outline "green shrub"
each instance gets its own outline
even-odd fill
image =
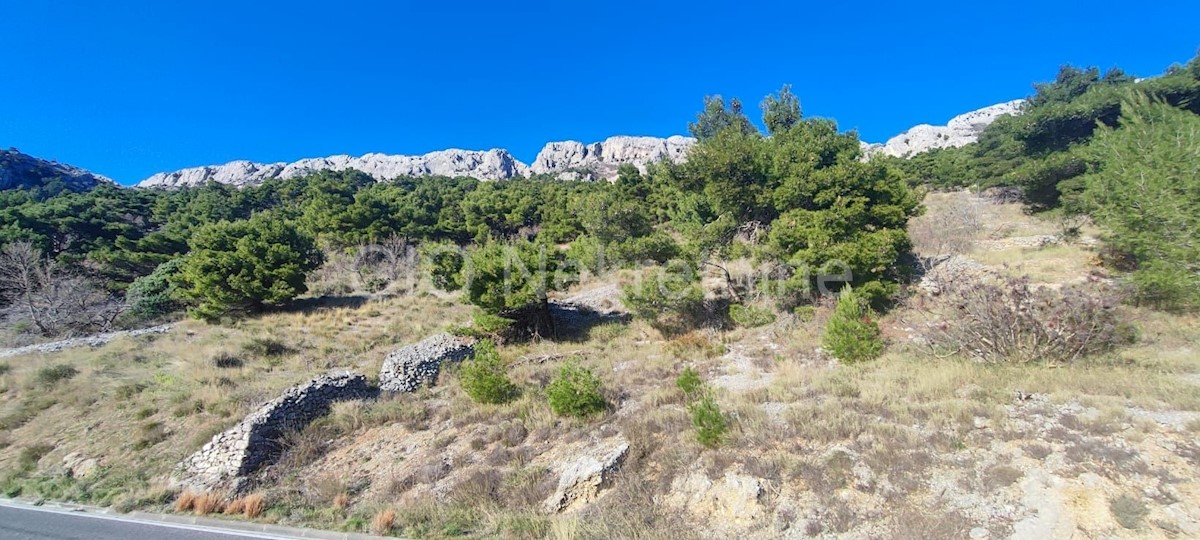
[[[151,274],[137,278],[129,286],[126,297],[127,307],[126,316],[138,322],[156,320],[178,310],[182,307],[178,301],[178,292],[173,280],[178,273],[183,259],[177,258],[158,266]]]
[[[462,288],[463,284],[461,275],[465,258],[462,249],[453,243],[445,242],[429,242],[422,245],[420,249],[422,260],[427,261],[428,272],[435,287],[445,291],[456,291]]]
[[[844,362],[850,363],[876,359],[881,353],[884,346],[877,323],[873,319],[873,314],[866,304],[853,289],[847,287],[840,295],[833,313],[827,324],[822,345],[835,357]]]
[[[1140,527],[1144,518],[1148,515],[1149,511],[1145,503],[1139,498],[1125,494],[1123,494],[1110,500],[1110,509],[1117,522],[1123,527],[1127,529],[1136,529]]]
[[[1166,261],[1151,261],[1142,265],[1132,276],[1132,282],[1137,289],[1136,299],[1139,303],[1170,312],[1187,312],[1200,310],[1200,274]]]
[[[270,212],[261,212],[244,221],[223,221],[200,227],[189,238],[190,252],[181,263],[177,279],[182,295],[197,302],[191,314],[206,321],[214,321],[226,316],[259,311],[266,307],[284,305],[307,290],[306,275],[320,265],[323,257],[313,238],[294,223]]]
[[[682,333],[697,326],[706,314],[705,309],[703,292],[698,281],[698,276],[684,261],[674,261],[665,268],[652,270],[646,273],[640,283],[630,285],[623,288],[623,302],[631,311],[634,317],[645,320],[663,333],[672,334]]]
[[[698,394],[704,385],[697,371],[691,367],[687,367],[676,380],[676,386],[683,392],[686,399],[690,399]]]
[[[18,455],[18,469],[21,471],[31,471],[36,469],[38,462],[46,455],[53,451],[54,447],[46,444],[38,444],[33,446],[22,448]]]
[[[775,321],[776,315],[771,310],[740,304],[734,304],[729,307],[729,315],[732,320],[741,327],[750,328],[767,325]]]
[[[1195,241],[1200,233],[1200,163],[1195,157],[1200,150],[1200,116],[1142,97],[1135,96],[1121,106],[1120,128],[1098,128],[1094,140],[1080,151],[1097,166],[1085,177],[1081,203],[1099,225],[1108,231],[1107,242],[1117,251],[1131,257],[1136,264],[1133,282],[1139,288],[1139,301],[1159,308],[1174,311],[1200,311],[1200,244]]]
[[[576,360],[572,360],[563,365],[555,379],[551,381],[546,390],[548,401],[551,408],[556,414],[567,416],[586,417],[603,411],[607,404],[601,392],[601,382],[590,370],[579,365]]]
[[[0,364],[0,375],[4,375],[10,372],[11,370],[11,366],[7,363],[4,363]]]
[[[289,346],[280,339],[268,337],[255,337],[242,345],[242,351],[250,355],[261,357],[277,357],[286,355],[295,352],[295,349]]]
[[[482,340],[475,345],[475,359],[464,362],[459,371],[459,379],[465,392],[475,401],[480,403],[495,404],[504,403],[510,401],[518,395],[518,388],[511,382],[507,376],[503,362],[493,343],[489,340]]]
[[[815,306],[809,305],[801,305],[793,308],[793,314],[802,322],[809,322],[815,320],[816,310]]]
[[[649,261],[664,264],[681,254],[681,250],[677,242],[666,233],[655,233],[649,236],[629,239],[609,246],[608,257],[614,262],[635,263],[640,263]]]
[[[242,359],[228,352],[221,352],[214,356],[212,362],[215,367],[223,369],[236,368],[241,368],[244,364]]]
[[[61,381],[68,380],[79,374],[79,371],[71,365],[59,364],[61,365],[47,366],[39,369],[35,372],[34,381],[38,384],[44,386],[52,386]]]
[[[711,448],[715,447],[725,440],[729,427],[727,419],[720,409],[715,400],[709,393],[689,406],[693,425],[696,429],[697,440],[704,446]]]

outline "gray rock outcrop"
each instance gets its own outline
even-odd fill
[[[586,144],[576,141],[550,142],[540,151],[529,169],[533,174],[553,174],[567,179],[604,180],[615,180],[620,165],[632,164],[644,172],[646,164],[663,160],[679,162],[685,159],[687,153],[696,143],[696,138],[673,136],[668,138],[621,136],[614,136],[600,142]]]
[[[338,171],[356,169],[382,181],[400,177],[437,175],[453,177],[468,176],[486,180],[501,180],[528,175],[528,168],[505,150],[474,151],[449,149],[416,156],[394,155],[371,153],[358,157],[343,155],[304,159],[291,163],[278,163],[264,164],[247,161],[235,161],[223,165],[195,167],[167,173],[158,173],[139,183],[138,187],[158,187],[169,188],[201,185],[211,181],[240,187],[260,184],[266,180],[295,178],[324,170]]]
[[[177,484],[195,490],[240,492],[244,488],[247,475],[278,459],[280,451],[279,440],[288,430],[300,429],[329,412],[334,402],[369,398],[375,395],[363,375],[347,372],[327,374],[288,389],[279,397],[263,405],[232,428],[216,435],[212,440],[180,464]]]
[[[40,187],[51,181],[61,180],[67,188],[76,191],[87,191],[101,184],[112,184],[112,180],[77,167],[52,161],[45,160],[22,153],[14,149],[0,151],[0,190],[16,188],[33,188]]]
[[[470,340],[442,333],[430,337],[392,352],[385,358],[380,375],[380,390],[386,392],[413,392],[423,386],[431,386],[436,383],[442,363],[460,361],[474,357],[474,347]]]
[[[890,139],[885,144],[874,144],[862,143],[864,152],[868,156],[879,154],[901,157],[908,157],[937,148],[960,147],[975,142],[984,129],[1001,116],[1020,113],[1024,100],[1015,100],[994,105],[959,115],[953,118],[944,126],[935,126],[926,124],[918,125]]]
[[[629,441],[619,434],[602,440],[579,442],[550,452],[538,457],[538,463],[549,468],[558,474],[559,479],[556,490],[543,503],[544,512],[553,513],[577,509],[596,499],[605,486],[610,482],[611,476],[621,465],[629,450]]]
[[[196,167],[156,174],[137,184],[144,188],[169,188],[195,186],[215,182],[241,187],[260,184],[268,180],[294,178],[325,170],[340,171],[354,168],[380,181],[390,180],[401,177],[440,176],[456,177],[464,176],[487,180],[504,180],[538,174],[546,174],[569,180],[615,179],[620,165],[631,164],[643,169],[651,162],[665,159],[680,162],[695,143],[695,139],[677,136],[667,138],[619,136],[591,144],[569,141],[549,143],[543,148],[532,166],[527,166],[503,149],[480,151],[449,149],[416,156],[394,155],[372,153],[357,157],[345,155],[304,159],[291,163],[258,163],[247,161],[234,161],[221,165]]]

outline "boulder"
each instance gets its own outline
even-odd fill
[[[69,477],[78,479],[91,477],[96,472],[99,464],[95,458],[88,458],[77,452],[72,452],[63,457],[63,468]]]
[[[620,466],[629,450],[629,442],[621,434],[603,439],[572,444],[560,449],[556,449],[538,458],[538,463],[548,467],[558,475],[559,479],[556,490],[543,503],[544,510],[549,513],[554,513],[576,509],[596,499],[610,480],[611,476]]]
[[[737,470],[732,469],[726,471],[722,477],[715,480],[710,478],[702,471],[694,471],[676,480],[672,485],[672,490],[667,499],[668,503],[684,508],[696,515],[706,517],[717,523],[741,527],[749,526],[764,519],[767,514],[762,502],[766,487],[761,479],[741,473]]]

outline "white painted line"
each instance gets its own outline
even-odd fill
[[[264,532],[249,531],[197,525],[138,519],[115,515],[100,514],[60,507],[40,506],[18,502],[10,500],[0,499],[0,506],[21,510],[33,511],[66,515],[143,525],[176,529],[215,533],[232,536],[273,540],[296,540],[301,537],[275,535]]]

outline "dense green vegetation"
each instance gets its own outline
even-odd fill
[[[1087,212],[1109,232],[1109,247],[1120,256],[1127,257],[1135,268],[1132,277],[1142,301],[1163,308],[1180,311],[1200,309],[1200,185],[1200,116],[1145,97],[1139,97],[1123,105],[1120,130],[1101,126],[1092,142],[1078,153],[1093,166],[1082,180],[1083,190],[1079,202],[1080,209]]]
[[[1139,80],[1117,68],[1111,69],[1102,75],[1099,69],[1062,66],[1053,82],[1034,85],[1035,93],[1027,101],[1020,115],[1003,117],[987,127],[978,142],[961,148],[936,150],[905,159],[887,159],[905,172],[911,183],[941,188],[975,186],[1017,186],[1024,189],[1026,202],[1033,210],[1048,210],[1071,204],[1082,186],[1079,180],[1090,168],[1075,150],[1088,144],[1099,127],[1117,128],[1122,124],[1122,112],[1131,95],[1137,93],[1155,101],[1200,114],[1200,56],[1181,66],[1171,66],[1162,76]]]
[[[741,102],[710,95],[689,130],[700,140],[684,164],[657,163],[644,172],[626,165],[614,183],[565,182],[544,177],[487,183],[468,178],[401,178],[381,183],[357,171],[326,172],[239,189],[217,184],[174,190],[124,189],[104,184],[84,193],[53,187],[0,191],[0,246],[28,245],[76,279],[88,279],[115,298],[127,297],[124,325],[156,319],[183,308],[207,320],[282,306],[307,290],[306,278],[324,259],[337,258],[365,245],[392,242],[416,248],[436,287],[457,290],[489,316],[520,321],[528,332],[554,334],[546,296],[586,274],[648,264],[660,267],[626,290],[625,299],[634,313],[670,333],[705,324],[759,325],[772,320],[772,313],[749,311],[744,284],[735,282],[727,270],[725,298],[705,298],[699,275],[740,259],[762,270],[755,299],[768,298],[787,313],[849,283],[874,309],[885,308],[909,273],[907,221],[920,212],[915,186],[1018,186],[1031,210],[1090,215],[1110,232],[1111,259],[1133,269],[1141,300],[1174,310],[1197,308],[1197,223],[1195,114],[1200,110],[1200,58],[1158,77],[1139,81],[1117,69],[1062,67],[1053,83],[1038,84],[1020,115],[1001,118],[986,129],[979,141],[963,148],[936,150],[905,159],[862,159],[858,138],[827,119],[806,118],[788,86],[761,102],[763,132],[748,119]],[[1,302],[13,303],[20,287],[8,287]]]
[[[934,188],[1007,186],[1019,188],[1029,211],[1089,217],[1106,230],[1107,261],[1119,270],[1131,270],[1138,301],[1165,309],[1193,311],[1200,307],[1200,254],[1193,239],[1200,237],[1200,181],[1197,172],[1200,138],[1197,134],[1200,110],[1200,55],[1183,65],[1170,66],[1162,76],[1139,80],[1115,68],[1101,75],[1100,69],[1063,66],[1052,83],[1037,84],[1020,115],[1000,118],[985,130],[978,142],[961,148],[936,150],[905,159],[884,159],[903,171],[911,184],[925,184]]]

